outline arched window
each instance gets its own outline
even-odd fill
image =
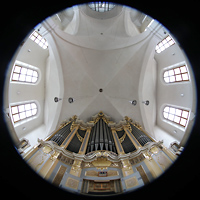
[[[35,102],[32,102],[28,103],[22,104],[11,106],[11,111],[13,122],[15,123],[20,121],[31,117],[36,115],[38,111],[38,107],[36,103]]]
[[[185,127],[189,118],[189,111],[184,109],[177,108],[170,106],[165,106],[164,110],[163,111],[163,117],[168,120],[180,125],[184,127]]]
[[[181,65],[183,66],[173,68],[164,72],[163,77],[163,78],[166,84],[167,83],[180,82],[185,81],[189,81],[189,77],[188,70],[186,66],[187,65]]]
[[[160,42],[156,45],[156,47],[155,51],[158,53],[160,53],[171,46],[175,44],[175,42],[171,36],[169,35]]]
[[[33,33],[28,37],[37,44],[44,49],[47,49],[48,47],[48,43],[46,39],[41,36],[43,35],[40,35],[37,31],[33,31]]]
[[[17,64],[15,64],[14,67],[11,80],[14,81],[20,82],[31,83],[35,84],[38,80],[38,73],[37,71],[30,68],[24,67]]]

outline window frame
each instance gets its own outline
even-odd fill
[[[28,101],[30,102],[25,101],[27,102],[23,102],[16,104],[10,105],[10,113],[12,117],[12,120],[14,124],[15,125],[20,122],[23,122],[29,119],[33,119],[32,118],[37,116],[39,112],[39,110],[38,103],[35,101]],[[14,115],[19,115],[19,120],[14,120]],[[24,113],[25,115],[25,117],[20,119],[20,113]],[[26,105],[27,105],[30,104],[31,108],[32,109],[28,109]],[[27,112],[28,112],[31,111],[31,115],[29,116],[27,116]],[[24,106],[24,109],[20,108],[18,107],[23,106]],[[14,109],[12,108],[16,108],[17,110],[18,111],[13,111]],[[31,104],[35,104],[35,108],[31,106],[33,105]],[[35,110],[37,111],[33,114],[32,111]],[[20,110],[21,109],[23,110]]]
[[[39,70],[35,69],[35,67],[30,67],[30,65],[23,63],[23,65],[20,61],[20,63],[16,62],[15,63],[13,67],[10,81],[13,82],[19,83],[30,84],[34,85],[38,84],[40,76],[39,78]],[[14,74],[18,74],[19,76],[18,75],[18,80],[14,79],[13,78]],[[23,80],[19,80],[21,75],[22,75],[26,76],[23,78],[25,78],[24,82]],[[20,69],[21,67],[20,72],[17,72],[15,71],[16,67],[20,67]],[[31,81],[29,82],[30,81],[26,81],[26,77],[31,77]],[[26,69],[26,73],[23,74],[22,72],[21,74],[22,70],[22,69]],[[32,75],[31,75],[28,74],[29,69],[30,70],[32,70]],[[34,82],[32,82],[32,78],[36,78],[38,79]],[[37,75],[38,76],[35,76],[33,75],[36,71]],[[27,66],[24,66],[25,65]]]
[[[175,44],[176,44],[176,43],[172,36],[170,34],[167,36],[158,43],[155,48],[156,53],[160,54],[161,53],[167,49]],[[173,44],[170,44],[172,40]],[[168,46],[166,48],[166,44],[170,46]],[[170,40],[167,39],[168,37],[169,39]],[[165,49],[160,49],[163,48]]]
[[[45,38],[37,31],[35,30],[30,34],[29,39],[30,39],[34,42],[39,46],[45,50],[46,49],[48,49],[48,43],[46,39],[47,38]]]
[[[171,105],[165,105],[162,110],[162,115],[164,120],[168,120],[167,121],[177,125],[180,127],[186,128],[188,124],[190,117],[190,110],[185,108]],[[187,113],[187,118],[183,116],[182,117],[183,113],[183,112],[187,112],[188,114]],[[186,120],[185,125],[181,124],[181,120],[183,120],[181,119]],[[170,108],[173,109],[175,109],[175,113],[170,112]],[[173,115],[173,120],[169,119],[169,115]],[[175,121],[175,117],[180,118],[179,121],[180,122]],[[169,108],[169,112],[166,112],[165,110],[168,106]],[[178,112],[181,111],[181,115],[179,115],[176,113]],[[164,113],[167,113],[168,114],[167,118]]]
[[[92,2],[88,3],[89,8],[94,11],[102,13],[107,12],[115,8],[116,4],[115,4],[111,2],[104,2],[106,1],[101,2],[97,1],[98,2]],[[103,4],[105,4],[105,6],[103,7],[100,6]]]
[[[169,69],[169,67],[163,71],[162,76],[164,83],[167,84],[181,83],[184,82],[190,82],[190,77],[188,68],[186,64],[187,63],[180,63],[182,64],[171,66]],[[187,74],[188,79],[187,80],[184,78],[183,77],[184,74]],[[186,71],[184,72],[182,72],[181,68],[184,67],[186,68]],[[174,77],[175,79],[174,81],[170,81],[170,77]],[[173,74],[170,75],[169,72],[172,71],[173,69]],[[181,80],[177,80],[178,76],[181,77]],[[169,78],[169,82],[166,81],[166,78]],[[168,74],[166,77],[165,74],[167,71],[168,73]],[[174,70],[179,70],[179,73],[178,73]]]

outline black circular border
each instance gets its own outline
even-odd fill
[[[47,17],[65,8],[77,4],[84,3],[87,1],[72,1],[74,2],[60,1],[52,2],[46,1],[40,2],[30,1],[26,3],[18,1],[16,4],[11,6],[12,2],[5,2],[1,7],[0,53],[0,61],[1,71],[0,76],[2,96],[1,101],[1,105],[3,105],[3,90],[6,71],[9,63],[17,48],[27,34],[40,22]],[[172,2],[168,1],[164,2],[141,1],[135,1],[125,0],[123,1],[114,1],[123,4],[133,7],[151,16],[159,21],[172,32],[184,50],[192,65],[197,86],[197,94],[199,93],[200,67],[200,63],[199,48],[200,44],[199,39],[199,30],[198,1],[190,1],[186,3],[182,2]],[[21,157],[17,152],[14,147],[3,118],[3,111],[2,109],[0,124],[1,130],[0,134],[1,162],[1,168],[0,179],[3,186],[2,190],[7,196],[9,189],[11,195],[32,199],[53,198],[51,197],[73,199],[78,197],[57,188],[47,182],[34,173],[30,167],[26,165]],[[199,105],[197,111],[196,122],[184,152],[172,167],[165,173],[148,186],[131,193],[121,196],[131,198],[152,198],[171,199],[175,198],[179,199],[182,194],[198,195],[198,187],[197,183],[200,177],[200,173],[198,167],[198,147],[200,139],[200,127],[198,123],[199,119]],[[88,199],[89,197],[80,196],[81,199]],[[109,197],[109,199],[115,199],[118,197]]]

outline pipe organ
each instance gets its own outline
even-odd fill
[[[175,154],[164,146],[162,141],[157,141],[150,136],[140,125],[128,117],[118,123],[111,121],[109,116],[100,111],[97,115],[93,116],[91,121],[85,123],[76,116],[74,116],[67,121],[64,121],[57,130],[44,140],[37,139],[39,144],[24,155],[24,158],[32,168],[40,174],[44,178],[53,184],[67,191],[81,194],[92,195],[110,195],[123,193],[132,191],[150,182],[161,174],[173,163],[176,158]]]
[[[111,151],[117,153],[114,141],[111,130],[107,123],[101,118],[97,122],[92,129],[90,136],[89,142],[87,146],[87,152],[85,153],[93,152],[91,151],[104,150]]]

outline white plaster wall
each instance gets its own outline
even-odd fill
[[[38,139],[43,139],[47,136],[46,133],[46,128],[45,124],[41,124],[41,125],[37,127],[28,133],[24,135],[24,137],[23,136],[22,134],[22,138],[25,138],[29,141],[30,147],[28,147],[25,151],[25,153],[29,151],[32,147],[38,144],[38,143],[37,139],[40,138]]]
[[[10,82],[9,89],[9,96],[8,100],[10,104],[10,106],[25,102],[33,101],[37,101],[36,102],[38,106],[38,111],[37,115],[33,117],[23,121],[15,123],[14,126],[17,135],[19,139],[25,137],[36,128],[44,123],[44,108],[45,90],[45,86],[44,82],[45,82],[46,60],[46,59],[48,55],[48,49],[45,50],[40,47],[34,42],[28,38],[22,47],[18,47],[20,48],[20,50],[16,58],[16,60],[33,66],[36,67],[39,73],[39,77],[38,81],[35,85],[33,84],[26,84],[14,82]],[[34,139],[37,140],[37,138]],[[10,115],[11,117],[11,112]]]
[[[176,41],[176,44],[170,47],[164,51],[159,54],[155,53],[155,58],[158,64],[157,73],[158,73],[157,86],[157,126],[164,131],[158,131],[158,129],[155,129],[155,136],[156,134],[158,139],[160,134],[167,135],[162,133],[165,131],[169,135],[168,139],[169,143],[173,142],[172,140],[180,142],[184,136],[185,133],[189,134],[187,131],[187,126],[185,128],[168,121],[163,118],[162,112],[165,105],[171,105],[175,107],[185,108],[193,113],[197,112],[196,111],[195,104],[196,99],[195,88],[191,66],[183,52]],[[168,69],[168,67],[181,63],[180,64],[184,63],[187,65],[189,72],[190,78],[190,82],[182,82],[178,83],[166,84],[163,79],[163,75],[164,71]],[[189,123],[193,123],[193,119],[189,119]],[[172,136],[170,142],[170,136]]]
[[[163,139],[163,142],[164,146],[169,147],[172,142],[177,141],[177,139],[172,135],[174,134],[169,134],[171,133],[167,132],[160,127],[156,125],[155,127],[154,125],[154,135],[157,141],[162,141]]]

